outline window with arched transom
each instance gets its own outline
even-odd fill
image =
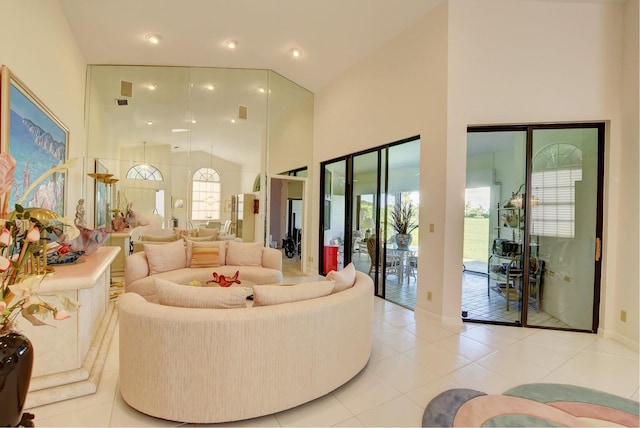
[[[163,176],[160,170],[154,166],[149,164],[137,164],[130,168],[127,173],[126,176],[127,179],[138,180],[163,181]]]
[[[192,183],[192,199],[191,220],[220,220],[221,194],[221,185],[219,172],[212,168],[200,168],[194,173]]]

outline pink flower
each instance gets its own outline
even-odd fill
[[[15,160],[8,152],[0,153],[0,196],[3,196],[11,191],[14,180],[14,175],[16,164]]]
[[[6,247],[10,245],[12,241],[11,233],[8,229],[4,228],[0,234],[0,245],[2,245]]]
[[[6,258],[2,256],[0,256],[0,272],[3,272],[7,270],[11,265],[10,261]]]
[[[62,309],[56,309],[54,312],[54,319],[57,320],[63,320],[71,317],[70,316],[70,315],[66,310]]]
[[[33,243],[39,241],[40,237],[40,232],[38,227],[33,227],[33,229],[28,232],[26,238],[26,240]]]
[[[2,300],[0,300],[0,312],[1,312],[5,310],[7,306],[6,302],[5,302]]]

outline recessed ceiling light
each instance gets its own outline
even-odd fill
[[[235,119],[231,119],[230,122],[235,124],[236,122],[236,120]]]
[[[290,55],[294,58],[298,58],[302,57],[303,53],[303,52],[301,49],[297,48],[292,48],[290,51]]]
[[[145,85],[147,89],[152,90],[152,91],[158,88],[158,85],[156,84],[150,83]]]
[[[153,121],[149,120],[145,123],[147,123],[147,125],[152,125],[153,123]]]
[[[198,122],[194,119],[190,119],[192,120],[189,120],[189,123],[194,124]]]
[[[215,88],[216,87],[212,84],[207,84],[206,86],[205,84],[205,89],[210,90],[208,91],[213,91]]]
[[[160,40],[161,40],[161,36],[157,34],[150,33],[145,36],[145,38],[150,44],[155,45],[159,44]]]
[[[265,91],[267,90],[263,87],[258,87],[258,92],[263,93],[267,92]]]
[[[178,133],[187,132],[190,130],[183,128],[175,128],[171,129],[172,134],[173,133]]]
[[[237,48],[238,44],[238,42],[234,40],[226,40],[224,43],[224,44],[227,48],[232,50]]]

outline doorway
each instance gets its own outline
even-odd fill
[[[266,240],[268,246],[282,250],[284,258],[288,260],[287,267],[293,271],[287,273],[293,275],[302,275],[306,272],[305,249],[306,236],[303,232],[306,228],[305,212],[306,174],[306,168],[303,173],[296,175],[277,175],[269,176],[269,209],[267,215],[267,226]],[[288,245],[294,242],[293,249]]]
[[[331,270],[341,269],[350,262],[356,269],[370,275],[374,279],[376,295],[414,310],[418,277],[418,213],[420,202],[419,182],[420,144],[419,136],[321,163],[321,211],[320,258],[319,271],[325,275]],[[411,208],[402,220],[407,222],[408,228],[393,227],[393,216],[396,209],[405,209]],[[399,244],[396,238],[398,234],[404,235]]]
[[[470,201],[466,204],[464,238],[465,244],[462,303],[463,320],[592,332],[597,332],[600,294],[603,179],[604,159],[604,123],[578,123],[489,127],[470,127],[468,131],[467,152],[467,189],[489,187],[489,213],[479,212]],[[476,249],[486,246],[486,270],[466,268],[470,264],[467,244],[477,239],[477,225],[486,214],[489,224],[487,242],[479,244]],[[483,258],[483,253],[472,258]]]

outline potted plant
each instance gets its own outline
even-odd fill
[[[396,202],[391,213],[391,224],[396,233],[395,237],[397,246],[400,249],[408,249],[411,244],[412,238],[411,233],[419,226],[415,217],[417,213],[417,209],[411,200],[404,200]]]
[[[56,295],[61,307],[52,303],[52,298],[42,297],[51,293],[40,293],[40,284],[48,271],[45,264],[46,254],[45,233],[55,233],[57,226],[33,217],[29,211],[16,204],[14,213],[7,215],[0,215],[0,368],[0,401],[2,408],[0,415],[0,426],[18,426],[20,419],[30,381],[33,362],[33,348],[28,338],[19,332],[14,322],[17,316],[21,315],[35,326],[48,325],[44,321],[48,316],[57,321],[69,318],[69,311],[77,309],[77,303],[63,295]],[[4,198],[8,198],[12,186],[15,167],[15,160],[6,152],[0,154],[0,206],[4,205]]]

